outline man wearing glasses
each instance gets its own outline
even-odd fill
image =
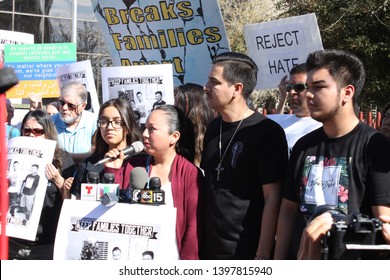
[[[307,87],[306,83],[307,75],[306,64],[299,64],[292,68],[290,72],[290,79],[288,80],[286,75],[279,84],[280,97],[278,107],[276,110],[277,114],[268,115],[268,117],[278,123],[284,130],[287,137],[289,156],[292,148],[298,139],[310,132],[322,126],[321,122],[318,122],[310,117],[310,112],[307,105],[306,96]],[[283,114],[286,99],[289,105],[294,114]]]
[[[91,147],[91,139],[97,127],[96,118],[94,114],[85,110],[88,94],[84,85],[78,82],[73,82],[64,86],[61,90],[61,94],[58,100],[59,109],[59,113],[52,116],[52,118],[58,133],[58,142],[61,148],[70,153],[75,163],[78,163],[86,157],[90,153]]]

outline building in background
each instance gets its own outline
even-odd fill
[[[23,32],[33,34],[35,43],[62,43],[75,42],[77,45],[77,61],[90,60],[93,67],[95,81],[98,96],[101,97],[101,75],[100,71],[101,67],[111,66],[111,59],[105,46],[103,38],[92,7],[91,0],[0,0],[0,29],[14,31]],[[71,35],[77,33],[77,36]]]

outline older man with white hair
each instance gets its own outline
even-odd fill
[[[70,153],[75,162],[79,162],[89,154],[91,150],[92,137],[97,127],[96,116],[92,113],[85,110],[87,103],[87,98],[88,94],[84,84],[77,82],[72,82],[65,85],[61,90],[61,94],[58,100],[59,112],[52,117],[58,133],[58,142],[61,148]]]

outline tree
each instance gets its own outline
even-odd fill
[[[225,27],[231,48],[234,51],[246,53],[246,49],[243,31],[244,25],[252,24],[267,21],[271,19],[274,13],[272,1],[268,0],[219,0],[219,3],[224,21]]]
[[[316,14],[324,48],[332,48],[348,50],[356,54],[364,63],[366,70],[366,83],[358,102],[363,110],[371,110],[377,108],[381,109],[390,102],[390,11],[390,0],[324,0],[320,1],[316,0],[298,0],[294,1],[284,0],[278,0],[276,4],[277,9],[282,10],[281,17],[286,17],[312,13]]]
[[[271,0],[219,0],[219,3],[231,49],[231,50],[243,53],[247,52],[244,38],[243,29],[244,25],[259,23],[271,20],[275,15],[275,9]],[[260,90],[252,93],[251,96],[253,103],[256,108],[265,108],[269,111],[270,108],[275,108],[277,97],[276,90]]]

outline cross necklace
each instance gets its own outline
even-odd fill
[[[222,154],[222,123],[223,121],[221,117],[221,119],[220,126],[219,143],[219,157],[220,159],[218,164],[216,168],[215,169],[217,172],[217,181],[221,180],[220,179],[220,173],[225,170],[224,169],[222,166],[222,163],[225,157],[229,147],[233,139],[242,123],[249,108],[247,108],[243,116],[234,132],[225,149],[223,155]]]

